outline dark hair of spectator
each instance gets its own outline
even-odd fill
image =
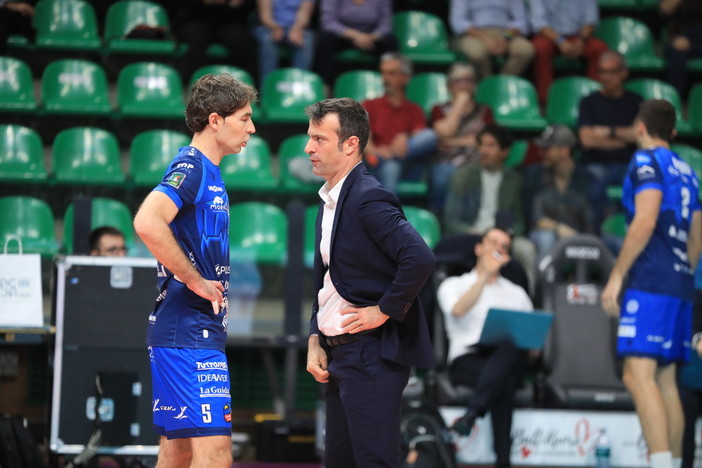
[[[501,149],[505,149],[510,147],[512,143],[512,138],[509,132],[503,127],[493,124],[491,124],[486,126],[478,133],[477,137],[477,141],[480,143],[483,135],[487,134],[493,136],[497,141]]]
[[[91,250],[98,250],[98,245],[101,238],[105,235],[111,235],[120,237],[125,238],[124,234],[118,229],[110,226],[103,226],[95,229],[91,231],[89,238],[89,244]]]

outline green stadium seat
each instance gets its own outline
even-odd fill
[[[439,221],[431,211],[415,206],[404,206],[403,208],[406,218],[422,237],[429,247],[433,249],[441,238],[441,230]]]
[[[409,100],[418,104],[423,109],[425,116],[430,117],[433,106],[450,100],[450,95],[448,90],[446,74],[435,72],[418,73],[412,77],[407,88],[407,96]]]
[[[307,183],[299,179],[290,173],[288,165],[290,160],[295,157],[300,156],[308,157],[308,155],[303,151],[309,140],[309,136],[305,134],[291,135],[282,141],[278,152],[280,183],[280,187],[284,192],[298,194],[316,194],[324,182],[316,183]]]
[[[145,187],[155,187],[162,179],[165,171],[181,147],[189,145],[191,138],[187,135],[173,130],[148,130],[137,134],[131,142],[129,154],[131,180],[134,185]]]
[[[415,64],[428,65],[448,66],[457,60],[457,56],[449,47],[447,36],[446,26],[440,18],[430,13],[419,11],[406,11],[393,14],[393,31],[398,41],[400,52],[412,60]]]
[[[520,166],[524,160],[526,156],[528,148],[529,142],[523,139],[519,139],[512,142],[509,153],[505,162],[506,167],[514,168]]]
[[[33,24],[36,30],[35,49],[70,50],[93,52],[98,52],[102,46],[102,42],[98,34],[98,29],[95,12],[92,5],[82,0],[41,0],[36,4]]]
[[[3,246],[7,245],[7,253],[19,253],[19,247],[15,241],[5,244],[8,238],[17,237],[22,241],[22,253],[37,253],[47,255],[58,253],[58,246],[55,238],[54,217],[50,207],[47,203],[37,198],[22,196],[9,196],[0,198],[0,240]]]
[[[692,132],[697,136],[702,136],[702,83],[698,83],[693,86],[690,92],[687,105],[688,109],[688,121],[691,127]]]
[[[127,0],[113,3],[109,8],[106,14],[104,40],[105,38],[108,53],[155,54],[173,55],[177,52],[176,42],[167,38],[159,39],[128,38],[127,35],[137,26],[143,25],[155,28],[161,28],[167,36],[170,26],[166,10],[160,4],[138,0]]]
[[[0,57],[0,112],[11,113],[33,113],[37,107],[35,98],[32,73],[30,68],[24,61],[10,57]]]
[[[702,151],[694,147],[683,144],[672,144],[671,148],[678,156],[689,164],[700,180],[702,180]]]
[[[101,184],[119,184],[124,182],[125,177],[120,165],[120,152],[116,137],[111,133],[102,129],[86,127],[74,127],[59,132],[54,140],[52,150],[52,165],[55,178],[58,183],[94,185]]]
[[[123,203],[117,200],[105,198],[92,198],[90,230],[105,226],[113,227],[121,231],[125,237],[125,242],[128,248],[133,246],[135,241],[135,234],[133,228],[133,215],[129,208]],[[72,202],[68,207],[64,215],[63,230],[63,245],[65,252],[69,254],[73,253],[73,239],[74,217],[75,206]]]
[[[682,135],[686,135],[690,134],[692,130],[690,124],[683,118],[681,98],[675,88],[670,84],[661,80],[650,78],[641,78],[628,81],[625,84],[625,88],[641,95],[643,99],[663,99],[669,102],[675,107],[676,113],[676,130]]]
[[[284,124],[291,123],[305,124],[309,121],[304,112],[305,107],[318,101],[324,99],[323,83],[320,77],[315,73],[310,71],[292,68],[282,68],[269,73],[264,79],[261,96],[261,106],[263,113],[263,119],[268,123]]]
[[[377,63],[377,57],[372,53],[354,48],[350,48],[341,51],[335,55],[335,60],[342,63],[346,63],[362,65],[369,65]]]
[[[565,125],[574,129],[577,123],[580,102],[582,98],[600,89],[601,85],[596,81],[586,77],[580,76],[571,76],[556,79],[549,88],[545,112],[547,121],[553,125]]]
[[[273,175],[270,148],[264,139],[252,134],[245,148],[240,153],[227,155],[220,164],[220,172],[228,191],[274,191],[278,185],[278,179]]]
[[[37,132],[30,128],[16,125],[0,125],[0,181],[45,181],[47,177],[42,142]]]
[[[548,123],[540,114],[536,91],[532,83],[520,77],[508,75],[493,75],[484,79],[479,83],[475,100],[491,107],[496,123],[509,129],[523,131],[542,131]]]
[[[181,79],[178,73],[174,68],[164,64],[149,62],[140,62],[125,66],[119,73],[117,81],[117,106],[120,118],[159,118],[184,119],[184,111],[185,107]]]
[[[634,11],[639,9],[639,0],[598,0],[598,6],[602,9],[630,10]]]
[[[619,212],[608,215],[602,222],[600,227],[600,231],[603,235],[607,234],[611,235],[615,237],[624,238],[626,234],[626,222],[624,213]]]
[[[42,76],[42,101],[39,111],[48,115],[107,116],[111,114],[112,108],[109,98],[108,83],[105,72],[100,65],[85,60],[71,59],[53,61],[46,67]]]
[[[230,224],[230,255],[233,261],[243,261],[252,260],[259,264],[284,265],[287,261],[287,219],[285,213],[277,206],[261,202],[243,202],[230,206],[230,218],[237,221]]]
[[[617,51],[625,56],[629,69],[636,71],[662,71],[664,67],[664,60],[656,55],[654,39],[648,26],[640,20],[626,17],[606,17],[601,20],[595,32],[595,36],[605,41],[610,49]]]
[[[349,97],[357,101],[361,102],[365,100],[377,98],[384,94],[382,79],[379,72],[366,70],[351,70],[343,73],[336,78],[333,91],[334,97]]]

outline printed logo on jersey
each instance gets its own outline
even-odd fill
[[[179,163],[176,167],[176,169],[185,169],[189,170],[194,168],[194,165],[189,163]]]
[[[228,370],[228,365],[226,361],[208,362],[202,362],[196,361],[197,370],[209,370],[213,369]]]
[[[228,213],[228,204],[226,204],[223,198],[219,196],[215,196],[210,205],[210,209],[213,211],[227,211]]]
[[[228,382],[229,380],[227,374],[202,374],[197,376],[197,382]]]
[[[167,184],[177,189],[181,186],[186,177],[186,174],[179,172],[175,172],[171,174],[170,175],[166,181],[166,185]]]
[[[223,274],[230,274],[232,268],[228,265],[221,265],[217,264],[216,266],[215,264],[215,271],[218,277],[222,275]]]
[[[652,166],[648,165],[642,165],[644,166],[640,166],[637,170],[637,176],[641,179],[645,179],[655,177],[656,172],[655,171],[655,170]]]
[[[639,154],[637,154],[636,158],[636,162],[639,164],[650,164],[651,162],[651,157],[647,155]]]
[[[224,420],[229,423],[232,419],[232,410],[230,402],[229,402],[225,404],[223,408],[223,412]]]
[[[618,336],[624,338],[634,338],[636,335],[636,326],[634,325],[620,325],[618,328]]]
[[[188,419],[188,416],[184,414],[188,407],[187,406],[184,406],[180,407],[180,412],[173,418],[177,420]]]
[[[632,314],[636,313],[639,309],[639,304],[637,300],[633,299],[630,300],[626,302],[626,310],[627,312]]]
[[[176,411],[176,407],[169,405],[159,405],[160,401],[160,399],[156,399],[153,403],[152,411],[155,413],[155,412],[164,411]]]
[[[217,193],[222,192],[224,191],[223,187],[222,187],[215,185],[211,185],[207,188],[211,191]]]

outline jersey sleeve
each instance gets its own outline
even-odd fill
[[[637,151],[630,166],[630,176],[632,183],[634,196],[645,189],[655,189],[663,191],[663,178],[662,169],[657,159],[650,153],[642,151]]]
[[[154,190],[167,194],[180,210],[184,205],[190,205],[194,204],[198,197],[201,189],[204,168],[202,162],[199,158],[191,157],[185,157],[181,158],[177,158],[166,171],[161,182]]]

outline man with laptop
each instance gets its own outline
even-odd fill
[[[480,342],[482,332],[489,309],[504,309],[524,311],[533,311],[532,302],[524,289],[500,275],[500,268],[510,261],[511,234],[497,227],[487,231],[475,247],[477,261],[473,270],[460,276],[448,277],[440,285],[437,292],[438,303],[445,316],[445,322],[449,340],[449,358],[452,383],[471,386],[474,392],[465,414],[454,422],[452,430],[464,436],[469,435],[477,418],[490,411],[492,420],[494,446],[497,467],[509,467],[511,442],[510,436],[515,393],[521,383],[522,375],[527,365],[527,352],[521,349],[509,337],[487,345]]]

